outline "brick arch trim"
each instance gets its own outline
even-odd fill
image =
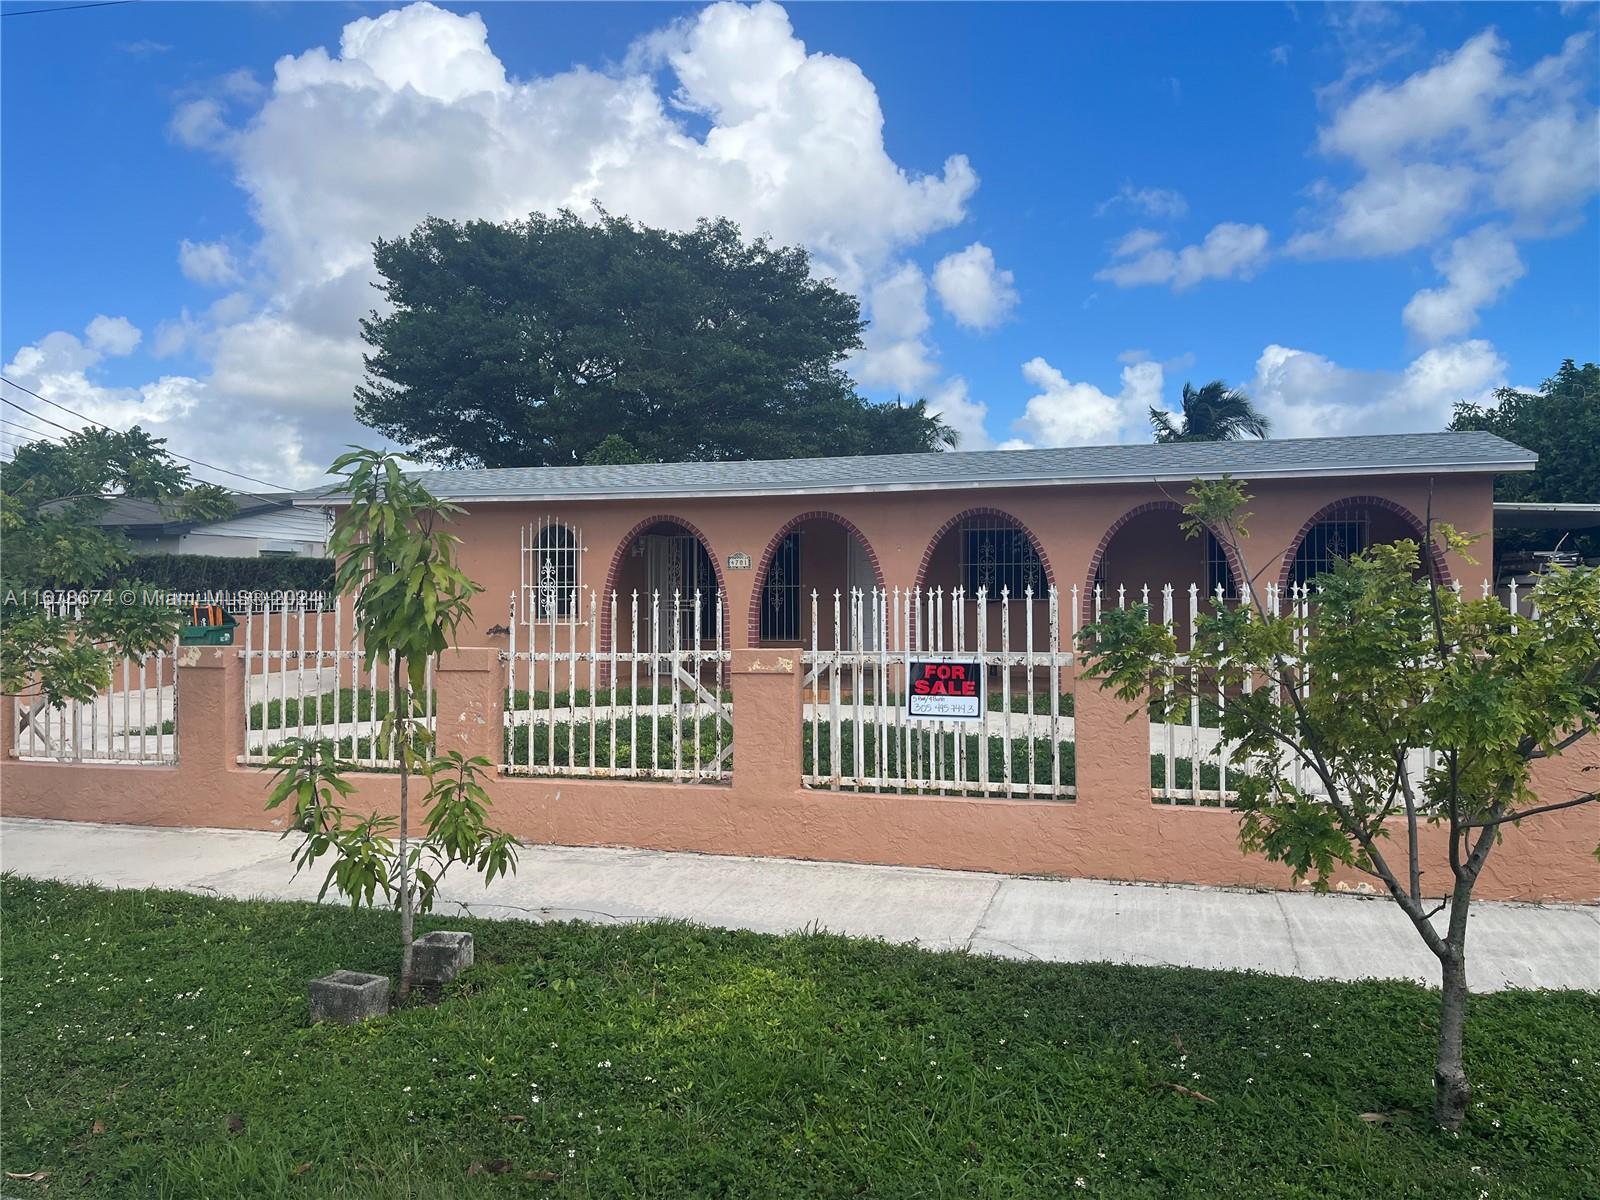
[[[1420,543],[1427,535],[1426,525],[1414,512],[1399,503],[1384,497],[1369,495],[1356,495],[1335,500],[1313,513],[1303,524],[1292,540],[1283,558],[1278,581],[1280,592],[1289,586],[1295,558],[1305,538],[1316,524],[1349,509],[1378,509],[1398,516],[1412,529]],[[1449,567],[1439,547],[1435,545],[1432,559],[1436,567],[1440,585],[1451,586],[1453,581]]]
[[[767,574],[779,547],[786,536],[801,525],[814,520],[827,520],[841,526],[863,546],[871,564],[878,588],[884,588],[884,576],[878,555],[870,541],[854,523],[839,514],[829,511],[818,510],[800,514],[787,521],[771,538],[762,555],[755,573],[747,625],[747,646],[754,647],[759,645],[760,609]]]
[[[612,642],[609,598],[615,587],[622,563],[635,539],[651,527],[660,524],[676,525],[696,538],[705,549],[712,563],[718,587],[724,598],[722,621],[723,646],[730,647],[728,590],[722,561],[704,532],[688,520],[669,514],[657,514],[638,522],[618,543],[611,560],[601,601],[600,651],[609,652]]]
[[[947,520],[935,531],[926,544],[915,578],[917,588],[925,587],[927,574],[936,550],[946,535],[967,520],[977,517],[987,517],[1003,519],[1022,531],[1028,538],[1044,569],[1047,586],[1055,586],[1056,580],[1051,563],[1038,537],[1025,523],[1009,512],[991,507],[973,507],[959,513]]]
[[[1182,516],[1183,506],[1174,501],[1163,499],[1137,505],[1124,513],[1106,529],[1090,559],[1080,606],[1085,623],[1093,620],[1093,601],[1094,581],[1110,544],[1116,535],[1134,519],[1152,512],[1171,512]],[[1250,578],[1246,567],[1226,540],[1218,538],[1238,586],[1243,588]]]

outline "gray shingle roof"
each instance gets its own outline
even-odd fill
[[[214,522],[198,522],[184,515],[180,506],[140,498],[116,497],[109,500],[105,511],[94,521],[98,526],[108,528],[137,529],[168,534],[185,532],[199,524],[210,524]],[[297,493],[279,493],[264,495],[232,493],[236,510],[228,520],[274,509],[287,508],[297,497]],[[45,508],[59,508],[63,502],[53,502]]]
[[[826,493],[1188,480],[1230,473],[1242,479],[1307,476],[1521,471],[1532,469],[1538,456],[1492,434],[1477,431],[1322,438],[1123,445],[728,462],[480,469],[421,472],[417,476],[439,497],[460,502],[653,498]]]

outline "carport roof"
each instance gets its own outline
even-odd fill
[[[414,474],[438,497],[458,502],[561,501],[811,494],[1186,481],[1229,474],[1246,479],[1406,474],[1488,473],[1532,470],[1538,456],[1495,435],[1475,431],[1320,438],[1119,445],[1018,450],[961,451],[850,457],[656,464],[444,470]],[[327,503],[328,488],[300,494],[299,505]]]

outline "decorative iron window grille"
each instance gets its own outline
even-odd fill
[[[1237,599],[1239,589],[1229,560],[1221,541],[1208,529],[1205,534],[1206,550],[1206,595],[1214,599],[1220,585],[1224,599]]]
[[[1367,549],[1370,543],[1369,517],[1365,512],[1317,522],[1307,534],[1297,550],[1291,573],[1293,584],[1306,584],[1323,572],[1331,569],[1337,561],[1348,558]]]
[[[961,574],[968,596],[975,597],[980,589],[985,590],[989,601],[998,602],[1003,589],[1013,598],[1021,598],[1030,587],[1037,598],[1045,592],[1045,575],[1042,563],[1030,536],[1018,526],[1001,518],[981,518],[964,524],[961,528]]]
[[[789,533],[780,544],[772,559],[763,586],[759,636],[764,641],[798,641],[801,637],[802,615],[802,589],[800,575],[800,535],[798,530]]]
[[[549,518],[541,518],[538,523],[523,528],[522,586],[526,612],[530,623],[546,623],[571,618],[578,603],[580,541],[576,531],[569,526]]]

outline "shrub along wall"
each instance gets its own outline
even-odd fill
[[[207,591],[319,591],[332,593],[335,567],[331,558],[275,557],[230,557],[198,555],[148,554],[135,556],[126,568],[103,581],[101,587],[114,587],[127,581],[136,581],[159,588],[184,592]]]

